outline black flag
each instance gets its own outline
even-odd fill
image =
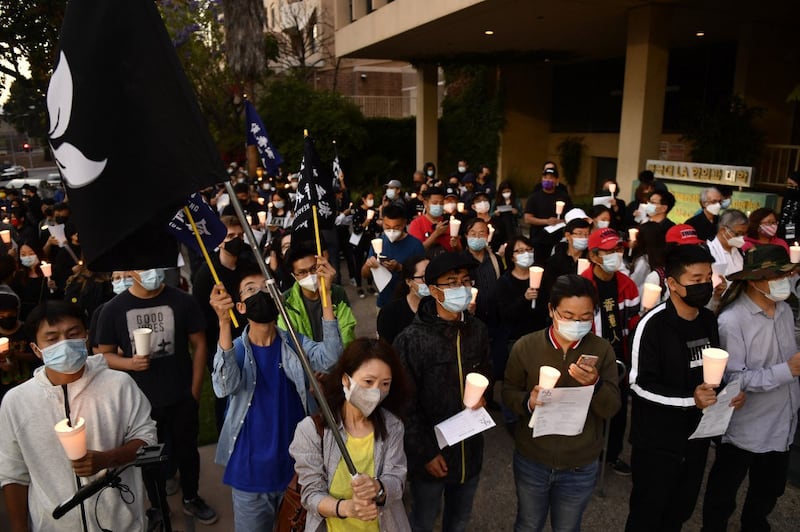
[[[304,143],[304,152],[301,164],[300,177],[295,198],[295,217],[292,227],[292,243],[315,242],[314,225],[312,210],[312,205],[317,205],[317,217],[320,230],[333,228],[336,214],[334,210],[335,199],[333,188],[334,179],[329,169],[322,165],[313,140],[310,136],[306,136]]]
[[[83,252],[90,269],[98,271],[174,266],[177,256],[177,242],[167,231],[167,224],[190,194],[225,179],[224,167],[154,2],[145,0],[70,0],[67,4],[60,38],[58,58],[47,94],[47,103],[50,120],[50,144],[66,187]]]

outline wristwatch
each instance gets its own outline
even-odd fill
[[[374,501],[375,499],[376,506],[384,506],[386,501],[386,494],[384,486],[379,478],[374,478],[379,484],[380,487],[376,495]]]

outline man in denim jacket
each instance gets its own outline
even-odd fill
[[[290,335],[276,327],[277,307],[266,290],[264,277],[258,269],[244,271],[238,286],[236,309],[247,318],[248,323],[241,336],[234,341],[231,332],[230,314],[235,302],[222,285],[216,285],[209,300],[219,319],[220,335],[213,366],[212,380],[215,393],[218,397],[229,397],[229,405],[217,448],[215,462],[225,467],[223,482],[232,487],[235,527],[237,531],[271,530],[281,497],[294,473],[294,464],[287,450],[296,426],[316,405],[308,392],[309,386]],[[326,283],[328,293],[323,306],[323,342],[315,342],[303,336],[298,337],[315,371],[326,372],[335,364],[343,349],[338,326],[331,304],[330,283]],[[333,269],[325,259],[318,258],[317,271],[328,279],[333,277]]]

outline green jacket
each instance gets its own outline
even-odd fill
[[[332,287],[332,296],[334,309],[334,314],[337,319],[343,346],[345,347],[355,339],[356,320],[348,301],[344,288],[335,284]],[[286,310],[295,329],[299,333],[313,340],[313,333],[309,317],[306,311],[300,285],[295,282],[290,289],[283,293],[286,306]],[[282,317],[278,317],[278,326],[286,331],[287,327]]]

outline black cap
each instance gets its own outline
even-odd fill
[[[459,198],[459,193],[457,188],[450,186],[445,189],[444,198],[450,197],[454,197]]]
[[[438,255],[432,259],[426,268],[425,275],[425,280],[426,284],[435,284],[438,278],[447,272],[454,271],[464,268],[471,270],[478,267],[479,263],[474,259],[457,253],[449,252],[445,252]]]
[[[557,169],[552,167],[547,167],[549,168],[544,169],[542,173],[543,177],[545,175],[549,175],[555,177],[559,177],[559,174]]]

